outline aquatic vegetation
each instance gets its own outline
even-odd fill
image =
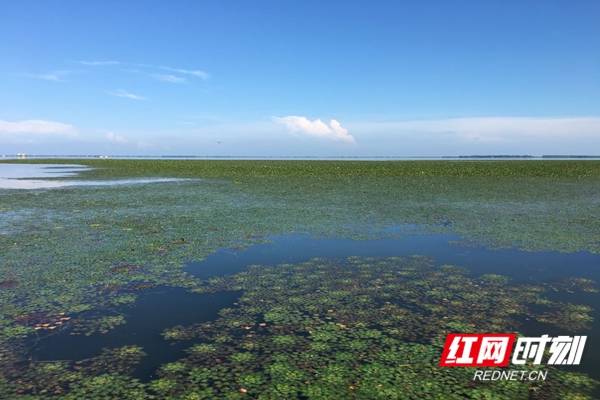
[[[599,290],[595,281],[591,279],[578,277],[571,277],[569,278],[560,280],[560,281],[551,283],[549,286],[554,290],[559,291],[563,291],[571,293],[580,291],[588,293],[598,293]]]
[[[507,382],[492,384],[473,384],[470,370],[437,368],[442,341],[446,333],[456,329],[472,331],[496,331],[519,330],[518,316],[527,315],[547,323],[563,324],[559,314],[555,320],[528,307],[547,290],[540,286],[537,291],[526,285],[509,285],[506,277],[495,275],[472,277],[462,269],[452,266],[436,267],[429,258],[416,256],[408,258],[365,259],[353,257],[344,262],[318,259],[301,264],[270,267],[255,266],[244,272],[206,282],[205,291],[244,290],[236,308],[222,310],[220,319],[187,327],[176,327],[164,336],[169,340],[198,340],[202,342],[191,347],[186,358],[161,369],[159,383],[166,379],[169,385],[162,385],[165,395],[178,397],[200,390],[209,397],[227,398],[242,393],[253,398],[383,398],[481,398],[486,396],[501,399],[527,398],[542,399],[560,398],[566,391],[586,397],[596,384],[587,377],[552,370],[550,380],[542,383]],[[557,311],[566,305],[546,300],[545,307]],[[568,305],[587,316],[590,310],[580,306]],[[581,385],[572,385],[579,378]]]
[[[65,315],[65,313],[59,313],[54,315],[48,314],[41,312],[35,312],[33,313],[20,315],[14,318],[16,322],[23,327],[33,327],[34,330],[54,330],[67,323],[72,317]]]
[[[111,400],[115,399],[132,400],[137,400],[145,398],[145,391],[143,386],[135,380],[121,375],[103,374],[78,381],[73,385],[71,391],[63,398],[69,400],[89,399],[100,400]]]
[[[462,268],[449,265],[438,266],[429,258],[421,256],[378,258],[351,257],[346,260],[314,259],[308,262],[275,266],[253,266],[246,271],[200,283],[204,293],[242,290],[242,295],[231,308],[222,308],[217,319],[187,326],[177,326],[164,331],[165,340],[191,343],[182,359],[163,365],[158,371],[159,377],[148,382],[140,382],[130,375],[145,353],[138,345],[107,349],[91,359],[67,362],[21,363],[4,372],[8,380],[0,381],[0,392],[43,398],[53,397],[103,399],[113,397],[137,399],[168,398],[258,398],[262,399],[297,398],[323,399],[338,398],[428,398],[561,399],[568,395],[587,399],[598,384],[585,375],[552,369],[546,382],[517,382],[473,383],[470,369],[437,367],[444,335],[454,330],[481,331],[518,331],[522,315],[547,323],[562,325],[561,308],[589,317],[590,308],[557,302],[543,296],[555,292],[545,285],[513,284],[502,275],[471,275]],[[554,320],[548,312],[537,312],[538,303],[544,303],[544,310],[557,313]],[[106,391],[101,390],[101,384],[113,385]]]
[[[18,286],[18,281],[14,279],[6,279],[2,281],[0,281],[0,289],[9,289],[14,288]]]
[[[597,177],[600,173],[600,162],[592,160],[580,161],[569,160],[525,161],[513,160],[507,161],[495,160],[491,161],[455,160],[387,161],[272,160],[173,160],[71,159],[66,160],[54,159],[30,159],[26,160],[8,160],[0,162],[30,164],[72,164],[83,165],[93,168],[82,172],[81,176],[98,179],[104,178],[158,176],[222,178],[241,179],[252,177],[284,176],[289,177],[353,177],[368,176],[372,177],[391,176],[403,177],[407,176],[430,177],[533,177],[576,178]]]
[[[592,310],[589,306],[585,305],[565,304],[558,304],[554,310],[546,312],[539,317],[539,321],[542,322],[551,323],[559,326],[568,331],[574,332],[583,330],[592,322],[592,318],[590,314]]]
[[[222,290],[245,290],[244,298],[277,295],[278,302],[239,305],[222,311],[220,320],[228,323],[217,336],[207,325],[199,331],[177,326],[165,332],[165,339],[211,340],[209,344],[225,363],[233,363],[232,357],[265,348],[274,353],[287,348],[307,348],[306,357],[336,352],[342,363],[354,352],[366,352],[374,342],[395,339],[420,342],[444,330],[467,330],[502,327],[524,312],[524,304],[533,303],[543,308],[538,320],[553,323],[563,318],[571,326],[583,327],[590,323],[590,310],[577,305],[558,312],[555,301],[542,299],[546,290],[595,292],[592,284],[585,281],[530,287],[520,293],[507,292],[497,301],[503,312],[490,311],[488,303],[479,304],[479,287],[511,287],[502,276],[490,275],[470,280],[452,266],[445,267],[436,272],[454,277],[435,287],[429,277],[407,268],[396,272],[411,282],[410,289],[383,273],[368,291],[355,291],[356,277],[342,275],[335,286],[311,293],[288,291],[287,283],[273,277],[268,288],[251,287],[254,272],[200,282],[182,269],[186,261],[199,260],[222,247],[244,248],[274,234],[298,232],[358,239],[406,235],[407,231],[388,229],[399,225],[412,227],[410,232],[453,232],[461,235],[465,242],[531,250],[587,251],[600,254],[600,219],[589,216],[600,215],[600,162],[364,162],[68,160],[96,168],[83,173],[83,178],[104,179],[152,176],[198,178],[190,181],[115,187],[89,187],[31,191],[0,191],[0,395],[18,376],[5,373],[28,357],[27,340],[65,329],[84,334],[107,332],[126,321],[113,310],[124,305],[133,305],[139,293],[161,285],[182,287],[199,293]],[[149,386],[123,376],[101,375],[97,369],[89,376],[79,376],[77,388],[66,381],[58,386],[86,397],[101,396],[95,391],[103,380],[112,382],[123,398],[145,391],[159,397],[172,391],[171,378]],[[227,383],[222,375],[231,372],[227,369],[197,367],[194,379],[220,383],[185,393],[192,398],[224,393]],[[269,375],[244,370],[239,376],[243,383],[230,388],[232,396],[250,395],[271,382]],[[272,373],[287,376],[281,365],[289,366],[290,381],[279,382],[271,394],[293,392],[298,369],[306,373],[296,361],[279,360]],[[315,269],[304,276],[295,276],[298,287],[313,285],[317,277],[329,283],[328,273]],[[343,336],[343,349],[336,350],[335,341],[326,339],[350,328],[360,336]],[[310,389],[313,396],[326,398],[328,392],[318,385]],[[72,365],[61,365],[57,373],[72,376]],[[342,367],[330,376],[332,385],[344,376]],[[434,342],[428,341],[422,351],[438,351]],[[202,347],[190,352],[190,360],[202,353]],[[263,341],[262,332],[270,332],[268,343]],[[370,271],[357,269],[366,280]],[[356,260],[369,266],[374,260]]]
[[[114,374],[131,374],[136,366],[145,355],[145,353],[141,347],[137,346],[125,346],[118,348],[112,348],[103,350],[98,356],[78,362],[74,363],[75,370],[85,370],[86,374],[93,375],[100,375],[108,371]]]
[[[75,335],[83,335],[88,336],[99,333],[106,333],[117,326],[121,325],[125,323],[125,317],[122,315],[108,315],[93,319],[78,319],[72,324],[70,334]]]
[[[27,398],[52,398],[56,397],[78,399],[82,398],[97,399],[131,398],[140,399],[145,393],[143,386],[127,376],[145,354],[138,346],[126,346],[126,347],[110,349],[104,351],[96,357],[78,362],[60,361],[32,363],[4,371],[8,377],[18,381],[17,385],[0,380],[0,394],[5,394],[6,399],[17,398],[21,395]],[[115,386],[102,389],[103,384]],[[110,375],[106,374],[110,371]]]

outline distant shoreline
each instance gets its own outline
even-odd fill
[[[217,160],[221,159],[232,160],[345,160],[450,160],[454,159],[463,160],[484,160],[488,159],[495,160],[550,160],[554,159],[559,160],[567,160],[571,159],[578,160],[585,159],[596,160],[600,160],[600,155],[499,155],[468,155],[446,156],[306,156],[238,156],[208,155],[196,156],[198,155],[141,155],[65,155],[8,154],[4,155],[0,155],[0,160],[52,159],[155,159],[174,160],[178,159],[187,160]]]

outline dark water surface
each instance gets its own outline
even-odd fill
[[[269,265],[302,262],[315,257],[332,258],[345,258],[351,256],[386,257],[391,256],[425,255],[433,258],[437,264],[451,264],[464,267],[474,274],[495,273],[510,276],[514,282],[540,283],[571,277],[585,277],[600,282],[600,256],[588,253],[529,252],[512,249],[491,249],[483,247],[461,245],[459,236],[444,234],[413,234],[397,239],[356,240],[346,239],[316,238],[301,233],[273,237],[269,243],[255,245],[243,250],[221,249],[200,262],[192,262],[185,267],[189,273],[200,279],[236,273],[253,264]],[[34,358],[40,360],[63,359],[79,360],[98,354],[102,348],[134,344],[142,346],[147,354],[136,373],[140,379],[149,379],[160,365],[181,358],[188,343],[172,344],[162,339],[161,332],[166,328],[214,319],[221,308],[230,307],[236,300],[240,293],[194,294],[178,288],[164,288],[141,294],[135,306],[126,310],[127,323],[104,335],[94,335],[89,337],[71,336],[65,331],[40,340],[33,351]],[[596,293],[555,295],[555,299],[593,306],[595,320],[588,332],[568,332],[541,324],[527,323],[520,330],[527,335],[538,335],[546,333],[552,336],[571,334],[587,334],[588,338],[581,367],[574,367],[600,379],[600,295]]]
[[[33,357],[38,360],[81,360],[98,355],[103,348],[111,348],[129,345],[137,345],[142,347],[147,355],[142,360],[135,372],[135,377],[145,380],[152,378],[156,369],[162,364],[175,361],[185,355],[184,350],[190,344],[179,341],[165,341],[161,334],[164,329],[178,325],[189,325],[194,323],[216,319],[220,309],[232,306],[239,296],[239,292],[226,292],[214,294],[195,294],[180,288],[165,287],[152,289],[140,295],[133,308],[124,308],[126,316],[126,323],[115,328],[106,334],[97,334],[89,336],[77,335],[70,335],[68,330],[45,337],[34,345]]]

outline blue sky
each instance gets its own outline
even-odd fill
[[[600,1],[583,1],[263,1],[29,1],[5,2],[0,12],[0,153],[79,154],[300,155],[447,155],[485,153],[576,154],[600,153]]]

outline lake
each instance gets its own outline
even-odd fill
[[[600,377],[600,350],[597,344],[599,312],[600,216],[600,163],[593,161],[433,161],[131,160],[74,159],[70,160],[40,160],[41,164],[0,163],[0,397],[93,398],[109,395],[120,398],[349,398],[400,398],[407,394],[416,398],[441,398],[450,393],[473,398],[523,399],[595,398]],[[446,333],[513,332],[529,336],[588,335],[581,366],[548,367],[547,382],[472,383],[473,369],[437,367]],[[535,366],[510,366],[526,372]]]

